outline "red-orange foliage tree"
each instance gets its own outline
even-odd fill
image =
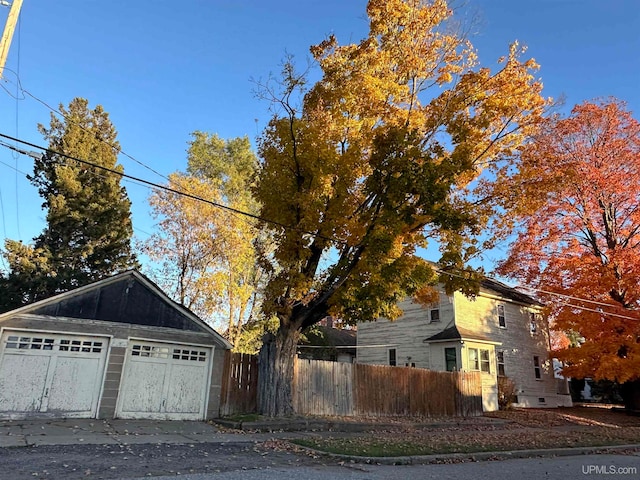
[[[602,102],[587,102],[575,107],[568,118],[552,118],[544,125],[539,135],[520,152],[517,172],[504,185],[510,186],[516,219],[523,223],[507,259],[498,268],[499,273],[513,277],[532,287],[562,295],[545,295],[552,308],[557,329],[574,332],[584,339],[580,348],[564,348],[557,355],[568,364],[564,371],[569,376],[614,380],[622,383],[640,380],[640,125],[621,101],[610,99]]]

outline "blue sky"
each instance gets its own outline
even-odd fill
[[[88,98],[91,105],[101,104],[112,117],[123,151],[164,175],[186,168],[186,145],[193,130],[214,132],[225,138],[247,135],[253,140],[269,119],[268,104],[255,98],[253,81],[277,72],[285,53],[292,54],[303,64],[309,47],[334,32],[341,43],[356,42],[366,34],[365,0],[299,0],[271,1],[245,0],[125,1],[69,0],[47,1],[25,0],[0,89],[0,132],[44,145],[36,124],[49,122],[50,109],[17,88],[18,77],[22,88],[53,108],[78,96]],[[545,96],[565,96],[567,112],[575,104],[598,97],[615,96],[626,101],[637,119],[640,112],[640,4],[635,0],[468,0],[460,11],[468,19],[477,17],[472,38],[482,64],[495,69],[497,59],[508,51],[508,45],[516,39],[528,46],[528,54],[540,63]],[[0,236],[30,242],[44,227],[45,212],[40,209],[41,199],[21,172],[32,173],[33,160],[0,147],[0,193],[1,199]],[[133,205],[134,234],[143,239],[155,229],[147,203],[149,189],[125,182]],[[156,182],[164,179],[122,155],[121,160],[126,173]],[[500,256],[500,249],[486,257],[487,268]],[[9,9],[0,6],[0,21],[3,26]]]

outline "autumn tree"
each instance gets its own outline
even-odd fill
[[[6,241],[4,254],[11,268],[6,279],[8,292],[17,288],[21,294],[1,301],[7,309],[84,285],[138,265],[131,248],[132,225],[130,215],[130,202],[125,188],[121,186],[121,175],[97,168],[102,166],[120,173],[124,170],[117,163],[119,148],[116,131],[104,109],[100,105],[91,110],[86,99],[76,98],[66,107],[60,105],[61,119],[52,113],[49,128],[39,124],[39,129],[48,143],[49,150],[35,162],[33,175],[29,177],[44,201],[42,206],[47,212],[45,229],[34,241],[33,245],[24,245],[20,242]],[[76,158],[90,162],[97,167],[71,159]]]
[[[621,383],[640,380],[640,211],[640,125],[621,101],[610,99],[605,101],[587,102],[575,107],[567,118],[555,117],[546,121],[539,134],[524,147],[518,159],[516,174],[504,179],[503,185],[518,195],[509,195],[516,221],[521,222],[520,232],[499,272],[540,290],[552,308],[557,329],[581,336],[580,348],[563,348],[558,355],[565,363],[565,374],[572,377],[614,380]]]
[[[264,85],[264,94],[271,97],[280,109],[261,136],[258,149],[262,162],[256,194],[267,227],[277,246],[269,259],[276,267],[265,293],[264,312],[278,317],[278,333],[266,337],[260,355],[260,412],[270,415],[284,415],[292,413],[291,385],[296,347],[301,332],[330,313],[350,323],[384,317],[395,319],[401,312],[396,302],[411,295],[426,303],[432,300],[430,285],[438,280],[431,266],[416,255],[416,248],[425,246],[428,238],[438,238],[442,243],[442,268],[464,269],[465,260],[475,247],[472,240],[490,214],[488,199],[472,198],[473,182],[483,170],[521,145],[548,103],[540,96],[542,85],[532,76],[537,66],[533,60],[521,61],[519,45],[513,44],[495,72],[477,66],[476,54],[471,44],[451,27],[452,11],[444,0],[372,0],[368,1],[369,33],[359,44],[340,45],[333,35],[310,50],[321,71],[321,79],[307,89],[306,78],[297,74],[291,62],[285,63],[280,91],[271,84]],[[465,286],[457,277],[442,277],[449,289]],[[294,101],[300,91],[305,94],[299,104]]]
[[[191,196],[184,196],[171,191],[157,190],[150,198],[153,214],[158,220],[159,231],[145,241],[144,250],[152,260],[159,263],[159,271],[154,275],[162,286],[179,302],[213,323],[219,323],[228,338],[234,345],[239,345],[245,323],[258,318],[262,284],[266,274],[257,261],[257,251],[264,247],[264,237],[255,228],[255,220],[219,206],[224,206],[237,211],[256,214],[258,206],[251,193],[258,162],[247,137],[225,140],[214,134],[195,132],[189,145],[187,172],[171,174],[168,186]],[[192,197],[204,199],[212,203],[207,203]]]

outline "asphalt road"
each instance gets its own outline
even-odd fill
[[[50,445],[30,447],[0,448],[0,480],[20,480],[49,479],[53,480],[100,479],[111,480],[137,478],[151,478],[155,476],[168,475],[172,478],[178,475],[207,472],[216,473],[251,470],[255,470],[321,465],[323,460],[306,455],[298,455],[284,451],[275,451],[259,449],[252,442],[173,444],[121,444],[101,445],[95,444],[77,445]]]
[[[583,479],[587,480],[606,479],[640,479],[640,456],[604,455],[521,459],[450,464],[396,466],[347,464],[343,466],[330,465],[320,466],[279,467],[255,470],[232,471],[216,474],[183,475],[179,477],[184,480],[316,480],[336,479],[357,480],[396,480],[400,479],[441,480],[471,480],[497,478],[507,478],[521,480],[564,480]],[[155,477],[155,480],[175,480],[176,476]]]
[[[62,479],[67,480],[83,479],[128,480],[140,479],[171,480],[181,479],[198,480],[252,480],[275,479],[279,480],[330,479],[377,480],[413,479],[474,480],[480,478],[512,478],[521,480],[621,479],[640,479],[640,455],[583,455],[564,457],[523,459],[432,465],[387,466],[341,462],[330,457],[317,457],[285,451],[264,450],[249,442],[227,442],[223,443],[101,445],[59,445],[0,449],[0,480]]]

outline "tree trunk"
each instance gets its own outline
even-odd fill
[[[259,354],[258,397],[258,412],[263,415],[272,416],[287,416],[294,413],[292,391],[294,368],[294,364],[300,332],[296,327],[285,328],[281,327],[276,334],[267,333],[263,338],[263,344]]]

